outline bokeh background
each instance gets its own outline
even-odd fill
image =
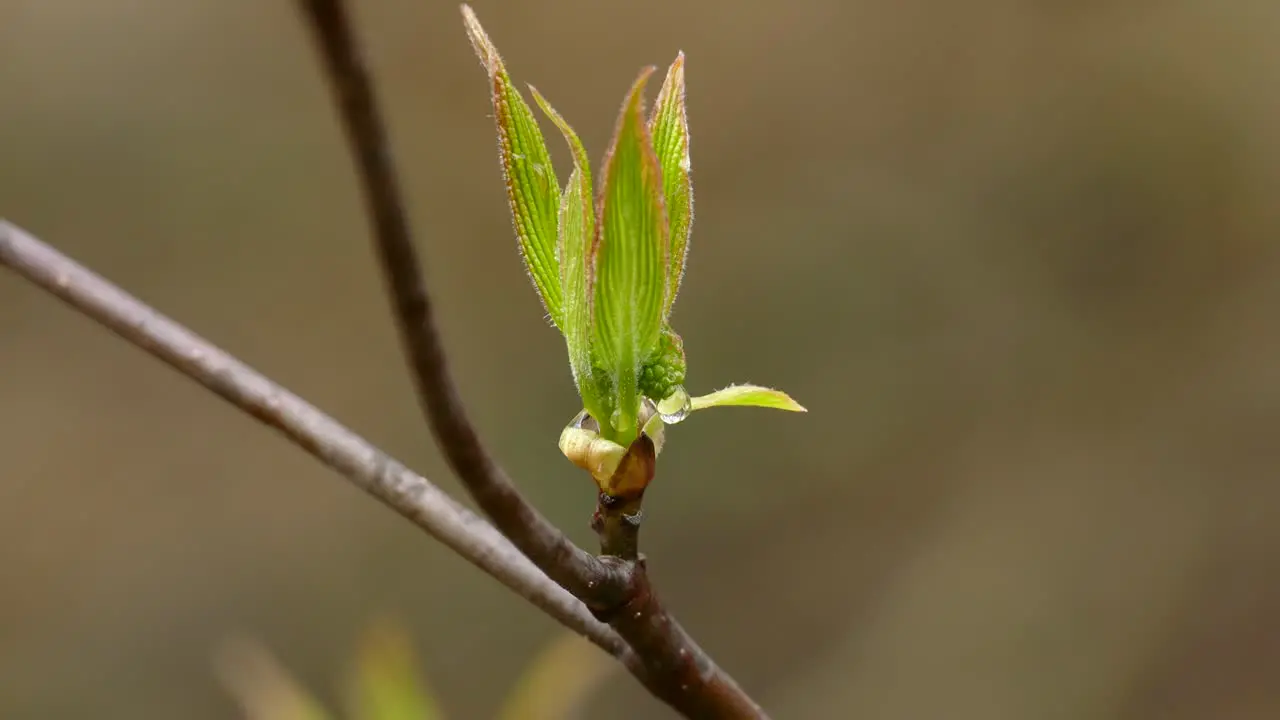
[[[477,2],[477,9],[518,81],[536,83],[601,156],[623,93],[639,68],[687,52],[697,211],[690,264],[674,320],[690,355],[693,392],[746,380],[785,388],[811,409],[807,417],[747,409],[709,412],[673,429],[649,503],[644,540],[658,582],[684,623],[779,718],[1157,719],[1280,718],[1280,43],[1280,4],[1267,0],[982,0]],[[257,637],[322,698],[330,699],[369,618],[390,613],[408,627],[430,683],[453,718],[485,718],[559,627],[268,431],[10,274],[0,272],[0,716],[7,718],[227,718],[237,714],[211,659],[229,636]],[[369,249],[356,186],[308,38],[287,1],[0,0],[0,212],[265,371],[454,492],[458,489],[418,416]],[[516,252],[496,158],[485,83],[453,2],[358,2],[459,383],[486,438],[532,499],[586,545],[591,486],[556,450],[558,431],[578,409],[560,337],[545,324]],[[669,718],[621,673],[590,697],[583,718]],[[559,139],[547,135],[563,175],[569,167]]]

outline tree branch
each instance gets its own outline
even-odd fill
[[[580,633],[631,668],[640,667],[628,644],[609,628],[595,619],[583,604],[543,574],[500,533],[435,486],[313,406],[279,386],[235,358],[19,228],[0,219],[0,263],[208,389],[247,414],[282,433],[286,438],[392,509],[570,629]]]
[[[658,600],[634,542],[619,542],[621,556],[596,557],[577,547],[527,501],[482,444],[451,378],[412,236],[385,125],[361,47],[354,33],[348,10],[343,0],[298,0],[313,33],[360,178],[375,246],[419,399],[437,442],[466,488],[498,528],[547,575],[588,605],[596,616],[609,623],[635,648],[644,671],[630,668],[650,691],[690,718],[767,718],[762,709],[689,637]],[[636,442],[628,452],[642,454],[633,465],[647,468],[651,479],[654,461],[652,442]],[[609,537],[627,537],[624,529],[604,518]]]

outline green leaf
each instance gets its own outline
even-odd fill
[[[670,255],[664,304],[664,317],[668,317],[679,289],[684,271],[693,216],[693,199],[690,171],[689,138],[685,97],[684,54],[680,52],[670,67],[649,121],[655,151],[661,168],[665,205],[669,221]]]
[[[618,436],[609,438],[628,446],[638,432],[639,391],[638,386],[640,367],[657,346],[662,325],[669,245],[661,184],[661,172],[642,113],[644,87],[655,68],[647,68],[638,76],[622,108],[612,146],[603,164],[604,187],[599,199],[596,242],[593,248],[595,275],[594,339],[599,358],[615,382],[614,417],[609,421],[602,420],[602,434],[609,435],[610,425]]]
[[[492,100],[498,133],[500,156],[515,228],[526,267],[552,320],[559,327],[562,321],[562,304],[559,263],[556,249],[560,191],[547,148],[533,113],[511,81],[498,52],[469,6],[463,4],[462,9],[467,30],[476,52],[489,75],[492,86]]]
[[[591,358],[591,318],[592,306],[588,258],[595,235],[595,217],[589,161],[584,147],[573,129],[539,92],[531,85],[530,90],[537,104],[564,136],[573,156],[574,168],[561,199],[558,240],[563,298],[563,318],[559,326],[565,337],[574,378],[585,407],[598,420],[609,421],[608,401],[599,392],[600,383],[594,376]]]
[[[499,720],[561,720],[587,717],[586,705],[618,671],[620,664],[610,661],[591,643],[575,633],[561,633],[524,668],[513,688],[505,699],[497,716]]]
[[[218,653],[216,666],[223,683],[242,709],[242,716],[248,720],[328,720],[330,716],[312,694],[307,691],[264,645],[250,638],[235,638],[224,643]]]
[[[362,641],[352,679],[350,701],[353,720],[438,720],[442,714],[420,680],[420,671],[405,631],[397,625],[383,620],[372,625],[366,632]]]
[[[707,395],[692,398],[691,407],[694,411],[712,407],[729,406],[750,406],[770,408],[798,412],[807,412],[807,410],[788,395],[781,391],[753,385],[733,385]]]

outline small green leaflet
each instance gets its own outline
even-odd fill
[[[350,716],[354,720],[440,720],[444,715],[421,679],[421,669],[411,646],[407,631],[397,623],[382,620],[366,629],[349,685]]]
[[[703,396],[691,398],[691,410],[695,411],[712,407],[733,406],[749,406],[769,408],[798,412],[807,412],[807,410],[788,395],[781,391],[753,385],[731,385],[723,389]]]
[[[669,318],[684,272],[693,215],[693,199],[690,172],[689,138],[685,94],[684,54],[680,52],[670,67],[654,107],[648,124],[662,173],[664,200],[669,222],[670,255],[664,304],[664,318]]]
[[[593,253],[596,270],[594,296],[594,331],[599,360],[615,379],[614,427],[620,434],[619,444],[628,445],[637,434],[640,399],[638,385],[641,364],[656,349],[662,325],[669,246],[661,183],[661,173],[642,112],[644,86],[655,68],[645,68],[633,85],[619,117],[612,146],[603,164],[604,188],[597,203],[599,216]]]
[[[500,156],[515,228],[527,269],[552,320],[559,328],[563,315],[559,262],[556,249],[558,217],[560,206],[560,190],[545,142],[532,111],[512,83],[499,54],[469,6],[463,5],[463,14],[473,47],[488,72],[492,85],[492,100],[499,139]]]
[[[587,410],[596,418],[609,418],[607,399],[600,397],[598,380],[594,378],[591,357],[591,335],[592,311],[589,254],[594,243],[596,225],[589,163],[585,148],[572,128],[532,85],[530,89],[537,104],[564,136],[573,156],[574,167],[562,197],[559,219],[559,251],[564,309],[562,322],[557,323],[565,337],[575,382]]]

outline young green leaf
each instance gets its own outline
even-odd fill
[[[442,717],[442,713],[420,679],[421,672],[412,649],[407,632],[397,625],[383,620],[371,626],[364,635],[351,681],[349,701],[353,720],[437,720]]]
[[[489,75],[492,86],[492,100],[499,139],[500,156],[515,228],[527,269],[553,322],[560,327],[563,312],[558,258],[556,249],[560,191],[547,148],[533,113],[511,81],[499,54],[469,6],[463,4],[462,9],[467,30],[474,48]]]
[[[669,316],[683,276],[693,215],[693,199],[690,172],[689,138],[685,97],[684,54],[680,52],[670,67],[649,121],[655,151],[661,168],[665,205],[669,221],[670,255],[664,304],[664,318]]]
[[[567,632],[560,634],[536,654],[534,658],[522,671],[514,687],[503,702],[501,711],[497,715],[498,720],[558,720],[587,717],[584,707],[621,666],[617,663],[601,662],[598,649],[578,634]]]
[[[255,640],[244,638],[236,638],[225,643],[217,655],[217,669],[227,689],[242,708],[242,716],[248,720],[329,720],[330,715],[313,695],[307,691],[267,648]]]
[[[788,395],[781,391],[753,385],[732,385],[721,390],[702,396],[691,398],[691,410],[699,410],[712,407],[729,406],[751,406],[769,408],[798,412],[807,412],[807,410]]]
[[[596,418],[607,422],[609,418],[607,398],[600,397],[598,380],[594,376],[591,360],[591,316],[592,308],[588,257],[595,235],[595,217],[589,161],[584,147],[573,129],[539,92],[531,85],[530,90],[537,104],[564,136],[573,156],[574,168],[562,197],[559,219],[559,251],[563,300],[563,320],[559,325],[565,337],[574,378],[587,410]]]
[[[611,148],[603,164],[604,187],[599,197],[596,241],[592,248],[595,268],[594,301],[594,336],[599,358],[615,382],[614,418],[602,419],[603,433],[608,436],[610,427],[619,434],[612,439],[626,446],[637,436],[640,399],[638,388],[640,366],[657,346],[662,325],[669,246],[661,183],[661,172],[642,113],[644,87],[655,68],[648,67],[637,78],[622,109]]]

